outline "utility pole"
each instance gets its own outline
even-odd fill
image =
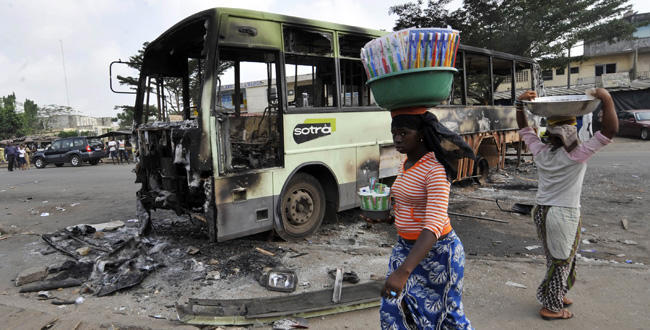
[[[571,88],[570,87],[571,68],[571,46],[569,46],[568,51],[568,55],[567,74],[567,89]]]
[[[65,90],[66,94],[67,106],[70,107],[69,93],[68,86],[66,70],[65,63],[63,45],[62,40],[59,40],[60,44],[61,53],[62,59],[62,65],[64,77]]]

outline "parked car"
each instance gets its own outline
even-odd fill
[[[81,166],[83,162],[87,162],[92,165],[97,165],[102,158],[105,157],[105,153],[103,144],[99,138],[83,137],[74,137],[59,139],[52,142],[51,146],[42,151],[38,151],[32,156],[33,162],[37,168],[43,168],[48,164],[55,164],[58,168],[68,162],[73,166]]]
[[[645,109],[643,110],[631,110],[623,111],[618,113],[619,123],[619,131],[618,135],[623,136],[639,137],[644,140],[648,140],[650,133],[650,109]]]

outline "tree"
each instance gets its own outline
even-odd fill
[[[39,109],[35,102],[31,100],[26,99],[24,103],[24,110],[22,118],[22,128],[21,132],[25,135],[31,134],[38,129],[38,113]]]
[[[586,42],[597,41],[612,41],[616,39],[629,38],[635,28],[621,16],[630,9],[629,0],[581,0],[571,1],[549,0],[464,0],[463,6],[451,12],[444,9],[452,0],[428,0],[425,8],[422,0],[390,7],[389,13],[398,15],[395,30],[409,27],[442,26],[450,25],[461,32],[461,39],[464,44],[496,50],[532,58],[539,60],[542,67],[548,68],[566,65],[567,60],[563,52],[575,45],[581,40]]]
[[[15,92],[5,97],[2,97],[0,105],[0,139],[5,139],[14,137],[19,135],[22,125],[20,116],[15,112],[16,108],[16,99]]]

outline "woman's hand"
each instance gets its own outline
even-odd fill
[[[531,90],[527,90],[527,91],[521,94],[518,98],[519,101],[527,100],[528,101],[535,99],[537,97],[537,93],[536,92]]]
[[[396,298],[400,296],[401,292],[404,288],[409,277],[410,273],[401,267],[399,267],[390,275],[386,281],[382,290],[382,296],[386,298]]]
[[[607,90],[603,88],[591,88],[586,91],[587,95],[590,95],[597,98],[601,100],[611,99],[611,96]]]

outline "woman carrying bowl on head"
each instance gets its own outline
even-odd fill
[[[519,134],[533,155],[538,171],[538,188],[535,207],[532,214],[547,261],[547,271],[544,279],[537,290],[537,299],[543,306],[538,313],[545,319],[569,319],[574,315],[565,308],[573,303],[566,295],[575,282],[575,255],[579,245],[581,228],[580,205],[580,196],[588,159],[605,145],[609,144],[618,131],[618,121],[611,96],[605,89],[599,88],[587,92],[602,101],[602,130],[595,133],[593,137],[581,144],[578,138],[574,118],[569,113],[566,117],[549,118],[547,132],[549,144],[543,143],[528,123],[521,101],[529,101],[538,97],[534,91],[527,91],[519,96],[516,108],[517,123],[520,129]]]
[[[447,211],[450,188],[449,177],[453,177],[455,170],[449,165],[460,157],[475,158],[472,150],[460,136],[444,127],[433,114],[422,107],[391,111],[392,120],[391,130],[396,150],[408,156],[400,166],[397,177],[391,188],[391,195],[393,199],[395,224],[399,237],[390,257],[388,274],[382,293],[383,298],[380,310],[381,329],[442,328],[471,329],[471,325],[465,314],[461,299],[463,286],[464,254],[462,243],[452,228]],[[441,146],[444,139],[456,145],[455,151],[447,151]]]

